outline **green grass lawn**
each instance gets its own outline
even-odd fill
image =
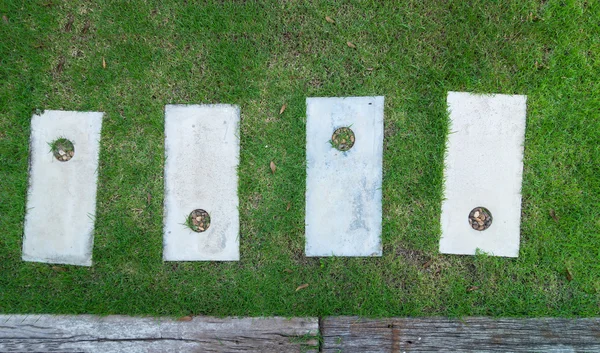
[[[180,1],[165,6],[164,1],[29,1],[0,0],[0,27],[0,313],[69,313],[179,315],[335,315],[393,316],[398,315],[585,316],[600,315],[600,3],[596,1],[380,1],[324,2],[309,6],[303,1],[260,2]],[[528,105],[525,149],[520,257],[516,259],[438,254],[444,149],[447,132],[446,94],[448,90],[528,95]],[[355,96],[385,95],[385,120],[383,206],[383,258],[306,258],[304,254],[305,156],[305,98],[313,96]],[[231,263],[162,263],[162,239],[164,143],[164,104],[228,103],[241,105],[241,155],[239,174],[241,261]],[[20,261],[27,187],[30,119],[34,112],[43,108],[106,112],[102,133],[93,268],[27,263]],[[274,175],[269,168],[271,160],[278,166]]]

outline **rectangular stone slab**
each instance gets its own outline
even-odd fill
[[[25,219],[22,260],[27,261],[92,266],[93,235],[96,204],[98,157],[103,113],[94,112],[56,111],[48,110],[40,115],[33,115],[31,123],[29,186]],[[74,144],[74,156],[68,161],[57,160],[51,150],[50,144],[59,138],[66,138]]]
[[[447,102],[451,121],[445,160],[445,180],[441,219],[442,234],[440,244],[440,253],[474,255],[478,249],[491,255],[510,257],[517,257],[519,252],[521,202],[521,190],[523,163],[523,150],[526,122],[526,96],[516,95],[478,95],[461,92],[448,92]],[[489,228],[482,231],[474,230],[469,223],[469,213],[476,207],[486,207],[491,213],[493,221]]]
[[[163,257],[164,261],[239,261],[239,220],[237,187],[238,183],[237,169],[239,161],[239,129],[240,111],[238,106],[217,104],[219,105],[166,105],[165,110],[165,151],[166,155],[165,170],[164,248]],[[211,222],[207,230],[199,233],[193,231],[186,225],[186,221],[191,212],[196,209],[203,209],[209,213]]]
[[[322,98],[307,98],[307,152],[306,221],[306,241],[305,248],[306,256],[382,256],[381,234],[382,220],[382,168],[384,96],[372,97]],[[330,144],[334,131],[341,127],[350,127],[355,136],[354,147],[342,153]]]

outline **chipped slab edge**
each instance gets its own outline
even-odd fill
[[[41,115],[33,114],[31,122],[30,151],[27,202],[24,224],[24,232],[22,246],[22,261],[83,266],[92,266],[92,261],[98,173],[101,131],[104,112],[93,112],[46,110]],[[32,203],[45,202],[36,197],[33,193],[45,183],[52,183],[60,173],[57,167],[68,168],[67,175],[81,182],[71,185],[76,188],[88,183],[91,189],[87,195],[79,190],[68,190],[78,195],[75,199],[79,202],[87,203],[87,205],[73,209],[75,212],[83,210],[85,217],[76,217],[76,219],[91,219],[91,222],[80,222],[72,228],[81,227],[84,231],[85,242],[78,244],[84,254],[43,254],[49,249],[41,250],[35,250],[34,243],[45,240],[33,235],[38,230],[36,224],[31,220],[33,209]],[[68,162],[57,162],[51,152],[45,153],[40,149],[48,147],[49,140],[64,136],[73,138],[78,133],[80,138],[75,141],[75,156]],[[72,127],[50,126],[43,126],[47,124],[55,124],[61,119]],[[46,167],[45,176],[39,178],[35,175],[37,168]],[[80,164],[84,164],[79,169],[84,169],[85,173],[73,170]],[[82,155],[90,158],[86,161],[81,159]],[[82,141],[86,141],[82,151]],[[83,133],[88,127],[87,134]],[[57,196],[60,200],[65,198]]]
[[[307,133],[307,157],[305,252],[307,257],[345,256],[350,257],[373,257],[382,255],[382,193],[384,96],[367,96],[363,97],[306,97],[307,115],[306,129]],[[353,199],[368,204],[361,209],[366,211],[365,218],[369,229],[357,228],[355,232],[338,231],[334,236],[337,226],[348,228],[354,223],[339,216],[355,214],[351,209],[341,210],[334,215],[324,216],[327,211],[331,212],[333,202],[331,192],[343,192],[334,186],[341,182],[358,185],[361,177],[366,184],[365,188],[356,193]],[[353,125],[356,143],[349,151],[343,152],[335,150],[328,143],[335,128]],[[348,163],[362,166],[354,170],[362,171],[349,176],[334,172],[336,168],[348,167]],[[324,167],[325,162],[334,163],[329,174],[333,178],[329,186],[324,186],[323,181],[327,173]],[[357,237],[363,239],[363,243],[354,241]],[[329,234],[328,239],[323,238],[323,234]],[[341,160],[340,155],[349,160]],[[363,107],[367,102],[370,107]],[[368,145],[364,141],[373,143]]]
[[[239,221],[238,172],[240,143],[239,137],[240,107],[236,105],[224,104],[174,104],[165,106],[165,194],[163,240],[163,261],[239,261]],[[170,136],[183,136],[190,131],[183,131],[179,134],[169,133],[170,128],[176,131],[177,126],[168,122],[169,115],[178,120],[193,120],[194,125],[211,124],[211,121],[201,121],[208,114],[224,114],[224,123],[233,125],[229,126],[223,131],[224,139],[235,151],[229,151],[231,156],[214,161],[214,165],[218,165],[218,172],[228,174],[223,177],[210,177],[204,174],[204,180],[215,180],[214,186],[221,185],[226,181],[231,184],[229,188],[221,188],[219,195],[193,195],[195,200],[201,199],[220,204],[219,211],[207,210],[211,217],[211,225],[206,232],[196,233],[186,228],[183,223],[187,214],[182,213],[180,221],[174,220],[170,214],[181,208],[180,203],[172,199],[176,193],[174,187],[170,184],[172,179],[177,183],[181,166],[175,167],[172,155],[176,155],[178,149],[182,147],[171,141]],[[182,246],[176,241],[177,237],[207,237],[215,232],[215,222],[223,209],[229,215],[220,219],[227,219],[227,229],[221,233],[225,239],[226,244],[223,251],[212,253],[197,251],[189,251],[191,244],[181,252]],[[230,193],[231,205],[222,206],[223,194]],[[226,149],[220,147],[211,151],[217,152],[214,157]],[[203,243],[199,240],[194,245],[199,248]],[[174,168],[173,173],[168,172]],[[199,148],[197,143],[194,148]],[[189,114],[195,117],[190,118]]]
[[[450,133],[447,141],[444,165],[444,195],[442,203],[441,222],[442,233],[439,245],[440,254],[474,255],[479,251],[495,256],[510,257],[519,257],[520,236],[521,191],[526,120],[526,106],[527,96],[521,95],[489,94],[474,94],[466,92],[448,92],[447,101],[450,120]],[[503,166],[508,167],[501,170],[496,169],[498,163],[473,163],[481,166],[479,176],[488,175],[479,179],[479,185],[497,185],[501,183],[508,184],[500,193],[498,187],[488,187],[483,191],[475,192],[477,198],[463,190],[468,184],[476,184],[472,173],[464,174],[459,166],[461,162],[461,150],[466,146],[481,142],[476,136],[483,136],[493,158],[500,159]],[[494,221],[488,230],[481,231],[473,230],[467,222],[469,210],[480,205],[490,209]],[[488,131],[471,123],[486,115],[494,118],[490,124],[496,130]],[[455,130],[461,122],[465,128],[461,138],[466,139],[471,131],[480,132],[465,142],[458,144],[459,135]],[[454,121],[453,114],[462,114],[462,121]],[[477,162],[482,156],[473,157]],[[453,192],[451,185],[458,185]],[[461,105],[456,107],[460,100]],[[485,183],[480,181],[486,179]]]

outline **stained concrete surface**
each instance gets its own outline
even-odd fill
[[[25,219],[22,260],[27,261],[92,266],[93,235],[96,205],[98,158],[103,113],[94,112],[55,111],[48,110],[40,115],[33,115],[31,123],[29,186]],[[69,139],[74,145],[75,153],[71,160],[64,162],[58,161],[51,152],[50,143],[61,137]]]
[[[306,199],[306,256],[382,256],[381,234],[382,220],[382,169],[384,96],[372,97],[307,98],[307,164]],[[342,152],[332,147],[330,142],[333,132],[340,127],[349,127],[355,133],[355,144],[350,150]]]
[[[166,105],[165,110],[165,142],[166,156],[165,169],[164,240],[163,259],[166,261],[239,261],[239,241],[238,182],[237,169],[239,161],[239,129],[240,111],[238,106],[218,104],[216,105]],[[206,231],[199,233],[193,231],[185,224],[188,216],[194,209],[204,209],[209,213],[211,220],[210,226]]]

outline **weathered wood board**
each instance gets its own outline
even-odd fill
[[[96,352],[100,353],[123,352],[135,353],[200,352],[316,352],[318,348],[318,320],[314,318],[229,318],[195,317],[190,321],[178,321],[173,319],[114,316],[101,317],[88,315],[74,316],[32,315],[0,315],[0,352]]]
[[[476,352],[480,353],[493,352],[600,352],[600,318],[584,319],[562,319],[556,318],[522,319],[467,318],[463,319],[429,318],[409,318],[363,319],[355,317],[330,317],[322,319],[323,352],[363,353],[386,352]]]

